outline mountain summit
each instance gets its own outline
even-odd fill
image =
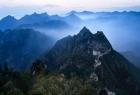
[[[78,35],[85,36],[83,35],[89,34],[87,35],[92,35],[92,34],[89,29],[88,30],[85,26],[79,33]]]
[[[3,30],[7,29],[7,27],[12,28],[13,28],[15,24],[16,24],[18,20],[12,16],[9,15],[0,20],[0,29]]]
[[[94,49],[103,51],[105,49],[113,48],[112,47],[110,43],[102,31],[97,31],[97,33],[96,34],[92,34],[92,32],[90,32],[90,30],[85,27],[77,34],[77,36],[78,38],[84,41],[88,41],[85,43],[90,44],[88,46],[90,47],[91,45]]]

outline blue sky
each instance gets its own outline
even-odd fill
[[[140,0],[0,0],[0,18],[1,18],[7,15],[12,15],[16,17],[16,18],[20,18],[22,16],[26,14],[30,14],[34,12],[42,13],[43,12],[48,12],[50,14],[55,14],[55,13],[59,14],[67,12],[73,10],[81,11],[85,10],[94,11],[113,11],[117,10],[122,11],[126,10],[128,11],[133,10],[139,11],[140,9]]]

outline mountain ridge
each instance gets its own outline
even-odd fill
[[[70,15],[63,17],[62,17],[58,15],[49,15],[46,13],[37,14],[39,13],[34,13],[30,15],[26,15],[17,20],[18,19],[16,19],[12,16],[8,15],[10,16],[5,17],[0,20],[0,29],[3,30],[10,29],[29,28],[34,28],[32,29],[36,28],[34,29],[39,28],[46,28],[51,27],[49,28],[53,29],[55,28],[51,26],[54,24],[54,20],[55,21],[55,25],[54,25],[56,29],[62,28],[63,29],[67,29],[65,28],[71,27],[73,26],[71,22],[73,19],[74,23],[82,22],[80,18],[77,16],[73,14],[74,15]],[[56,24],[57,23],[59,24]]]
[[[134,94],[135,95],[137,92],[137,85],[138,85],[135,78],[132,73],[132,68],[133,70],[135,66],[134,66],[120,54],[113,49],[110,43],[102,32],[97,32],[96,34],[92,34],[85,26],[77,35],[72,36],[68,36],[56,42],[54,46],[44,57],[40,59],[40,63],[41,62],[47,65],[47,70],[58,73],[63,74],[64,74],[65,77],[70,78],[74,77],[75,76],[82,78],[80,79],[89,80],[87,79],[93,80],[94,83],[97,83],[97,88],[100,89],[108,89],[113,93],[115,93],[112,95],[130,95]],[[129,88],[130,89],[132,90],[130,92]]]

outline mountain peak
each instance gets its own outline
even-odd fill
[[[104,37],[106,36],[104,35],[103,31],[97,31],[96,35]]]
[[[73,13],[71,13],[71,14],[66,17],[74,17],[79,18]]]
[[[16,20],[14,16],[11,16],[9,15],[5,17],[0,20]]]
[[[83,27],[81,31],[80,31],[78,35],[79,35],[83,36],[87,34],[92,35],[92,33],[90,31],[87,27]]]
[[[73,14],[77,13],[77,12],[73,10],[68,14]]]
[[[82,30],[88,30],[89,32],[89,30],[85,25]]]
[[[94,35],[99,39],[104,41],[108,41],[108,40],[103,32],[104,31],[96,31],[98,32]]]

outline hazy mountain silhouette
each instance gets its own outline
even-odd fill
[[[4,18],[0,21],[0,29],[4,30],[6,29],[21,28],[50,28],[55,29],[53,28],[57,29],[60,29],[65,28],[63,29],[70,27],[69,23],[65,22],[65,18],[63,18],[57,15],[53,15],[51,16],[46,13],[39,14],[35,13],[30,15],[25,15],[25,16],[18,20],[17,20],[13,17],[12,16],[8,16]]]
[[[14,28],[17,22],[17,18],[16,20],[13,16],[8,16],[4,17],[4,18],[0,20],[0,29],[3,30],[7,29],[8,28]]]
[[[36,23],[45,22],[49,20],[49,15],[46,13],[39,14],[35,13],[34,14],[28,15],[26,15],[19,20],[19,24],[31,24]]]
[[[34,60],[40,56],[45,52],[46,52],[50,49],[54,42],[52,38],[48,37],[41,33],[30,29],[18,29],[14,30],[8,30],[1,32],[0,33],[1,34],[0,41],[0,65],[2,65],[6,63],[15,70],[23,70],[27,69]]]
[[[64,17],[64,20],[69,23],[71,24],[75,24],[73,25],[80,23],[82,23],[82,19],[81,19],[77,16],[74,14],[69,14],[68,16]]]

